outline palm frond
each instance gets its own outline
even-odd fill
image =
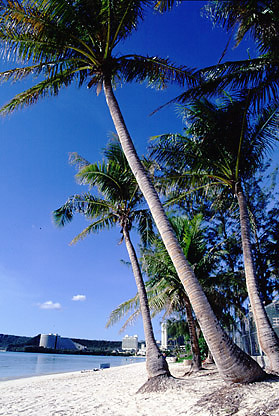
[[[121,166],[123,170],[130,170],[130,168],[128,162],[120,144],[118,137],[116,135],[112,135],[112,137],[103,151],[104,156],[105,156],[109,163],[116,163]]]
[[[56,226],[61,227],[63,227],[68,223],[72,221],[74,212],[73,211],[73,206],[72,201],[70,198],[63,206],[54,211],[53,210],[52,216],[53,214],[53,220]]]
[[[175,83],[181,86],[190,85],[196,85],[197,80],[194,74],[195,70],[184,66],[177,66],[167,59],[136,55],[127,55],[119,58],[119,65],[123,78],[126,82],[137,81],[139,82],[148,81],[150,85],[155,86],[158,88],[165,88],[170,83]]]
[[[100,219],[92,223],[87,227],[73,239],[70,243],[70,245],[76,244],[77,242],[82,240],[90,234],[93,233],[97,233],[105,229],[109,229],[113,227],[115,225],[116,221],[115,216],[111,215],[108,215],[108,216],[100,218]]]
[[[86,194],[75,195],[69,198],[64,205],[53,212],[53,217],[54,221],[57,226],[62,226],[66,225],[66,223],[71,221],[75,213],[80,213],[84,215],[89,219],[97,218],[99,217],[106,216],[113,211],[113,206],[109,202],[104,200],[100,198],[97,198],[92,195],[85,193]]]
[[[154,8],[160,12],[162,13],[172,9],[174,4],[175,3],[179,4],[183,0],[157,0]]]
[[[267,107],[263,108],[261,113],[257,121],[253,127],[251,134],[250,144],[253,151],[253,156],[255,163],[257,167],[261,165],[264,157],[273,150],[274,147],[279,138],[279,102],[270,103]]]
[[[76,166],[78,170],[80,170],[86,166],[90,165],[90,162],[89,162],[84,158],[81,156],[76,152],[70,152],[69,155],[69,164],[74,165]]]
[[[205,96],[210,98],[214,96],[224,97],[224,92],[229,92],[237,100],[244,90],[250,89],[250,101],[252,108],[257,108],[278,96],[278,81],[279,65],[278,60],[267,55],[262,57],[238,61],[228,61],[224,63],[204,68],[192,73],[196,81],[189,84],[189,88],[184,92],[175,97],[153,111],[152,114],[173,103],[190,104],[195,100]]]
[[[146,209],[142,209],[144,210],[139,210],[135,211],[134,215],[136,222],[137,220],[139,235],[140,233],[142,243],[145,247],[148,245],[152,244],[153,240],[155,236],[154,229],[154,225],[153,218],[151,215],[150,211]]]
[[[64,54],[65,50],[65,45],[72,37],[75,30],[75,26],[69,28],[69,20],[67,25],[63,24],[63,20],[61,12],[61,2],[66,10],[69,10],[69,5],[62,1],[58,2],[53,1],[48,4],[45,2],[37,2],[27,1],[24,3],[13,1],[9,1],[8,6],[0,16],[0,37],[5,43],[4,56],[9,56],[14,55],[19,59],[26,62],[32,60],[38,63],[42,63],[52,58],[59,58]],[[52,7],[52,14],[50,14],[49,7],[55,4],[60,3],[60,11]],[[70,17],[71,21],[73,20],[73,12]],[[68,58],[71,52],[68,51]]]
[[[31,74],[33,75],[37,75],[44,71],[46,66],[45,62],[44,64],[37,64],[21,68],[16,68],[2,72],[0,72],[0,80],[1,82],[5,82],[9,81],[14,82],[21,80],[22,80],[27,77]],[[50,66],[53,64],[51,63],[48,65]]]
[[[53,77],[48,78],[40,82],[36,85],[17,95],[8,103],[1,108],[0,111],[3,115],[11,113],[16,109],[25,107],[35,103],[40,99],[46,97],[52,96],[56,96],[62,86],[66,86],[70,84],[75,76],[75,72],[70,67],[69,71],[62,72]],[[15,74],[14,76],[18,76],[20,72],[16,71],[18,75]]]
[[[134,313],[138,314],[139,304],[139,298],[137,293],[134,297],[122,303],[116,308],[112,311],[106,324],[106,328],[113,326],[115,324],[121,320],[125,316],[129,313]]]
[[[107,166],[104,162],[102,163],[88,164],[81,168],[77,174],[76,177],[79,183],[86,184],[91,188],[97,186],[101,192],[105,193],[109,190],[114,189],[116,193],[121,193],[121,185],[114,171],[114,175],[112,175],[107,168]]]

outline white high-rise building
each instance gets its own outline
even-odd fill
[[[167,324],[166,322],[162,322],[161,325],[161,349],[168,349],[168,339],[167,328]]]
[[[131,336],[125,335],[125,336],[122,341],[122,349],[125,350],[133,351],[137,352],[138,350],[138,337],[137,335]]]

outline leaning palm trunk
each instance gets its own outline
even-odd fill
[[[196,331],[195,322],[193,316],[191,305],[187,296],[185,296],[185,307],[187,320],[188,324],[190,340],[191,345],[192,359],[191,371],[199,371],[202,367],[200,350]]]
[[[123,229],[123,235],[131,263],[137,287],[144,330],[146,345],[146,366],[149,379],[160,376],[170,376],[168,365],[165,358],[160,351],[156,342],[154,335],[146,291],[140,268],[134,247],[131,242],[129,233],[124,226]]]
[[[249,218],[246,201],[241,185],[238,183],[236,191],[239,206],[240,214],[241,233],[244,262],[247,290],[255,323],[257,332],[257,335],[260,347],[267,356],[269,360],[269,365],[274,372],[279,372],[279,340],[269,320],[265,309],[260,297],[252,253],[251,247],[249,227]]]
[[[134,146],[126,126],[117,101],[113,92],[110,79],[105,79],[103,84],[106,100],[122,147],[131,169],[148,204],[152,215],[165,246],[188,296],[207,343],[213,355],[216,364],[220,373],[225,380],[235,382],[251,382],[263,377],[264,373],[258,364],[250,357],[238,348],[220,326],[205,295],[183,253],[165,213],[155,189],[141,163]]]

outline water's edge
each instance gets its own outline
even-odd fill
[[[142,362],[146,359],[142,357],[130,357],[108,356],[91,356],[55,354],[29,353],[0,352],[0,382],[5,381],[32,377],[55,374],[59,374],[99,369],[101,364],[108,363],[112,367],[127,365],[138,362]]]

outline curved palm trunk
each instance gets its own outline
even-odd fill
[[[185,297],[185,303],[186,315],[188,324],[191,347],[193,359],[192,360],[192,366],[191,370],[196,371],[200,370],[202,367],[200,350],[196,331],[195,322],[193,316],[191,305],[189,301],[188,297]]]
[[[167,362],[165,358],[160,351],[156,342],[153,331],[150,313],[146,291],[140,268],[136,254],[135,250],[131,242],[129,232],[123,228],[123,234],[126,246],[129,256],[131,262],[132,268],[136,283],[138,292],[143,323],[146,345],[146,366],[149,379],[155,377],[163,375],[170,376]]]
[[[251,248],[249,222],[249,218],[246,201],[241,185],[238,183],[236,191],[239,206],[242,244],[247,290],[255,323],[257,332],[257,335],[260,346],[267,356],[269,360],[269,365],[273,371],[279,372],[279,340],[269,321],[266,311],[260,297]]]
[[[131,169],[148,204],[152,215],[166,248],[171,258],[180,279],[186,291],[207,343],[214,357],[215,362],[224,380],[235,382],[251,382],[264,377],[264,372],[256,362],[237,347],[222,329],[217,320],[205,295],[194,273],[186,259],[169,222],[163,208],[155,189],[141,163],[134,146],[126,126],[117,101],[113,92],[110,80],[106,79],[104,82],[104,90],[107,103],[122,147]]]

